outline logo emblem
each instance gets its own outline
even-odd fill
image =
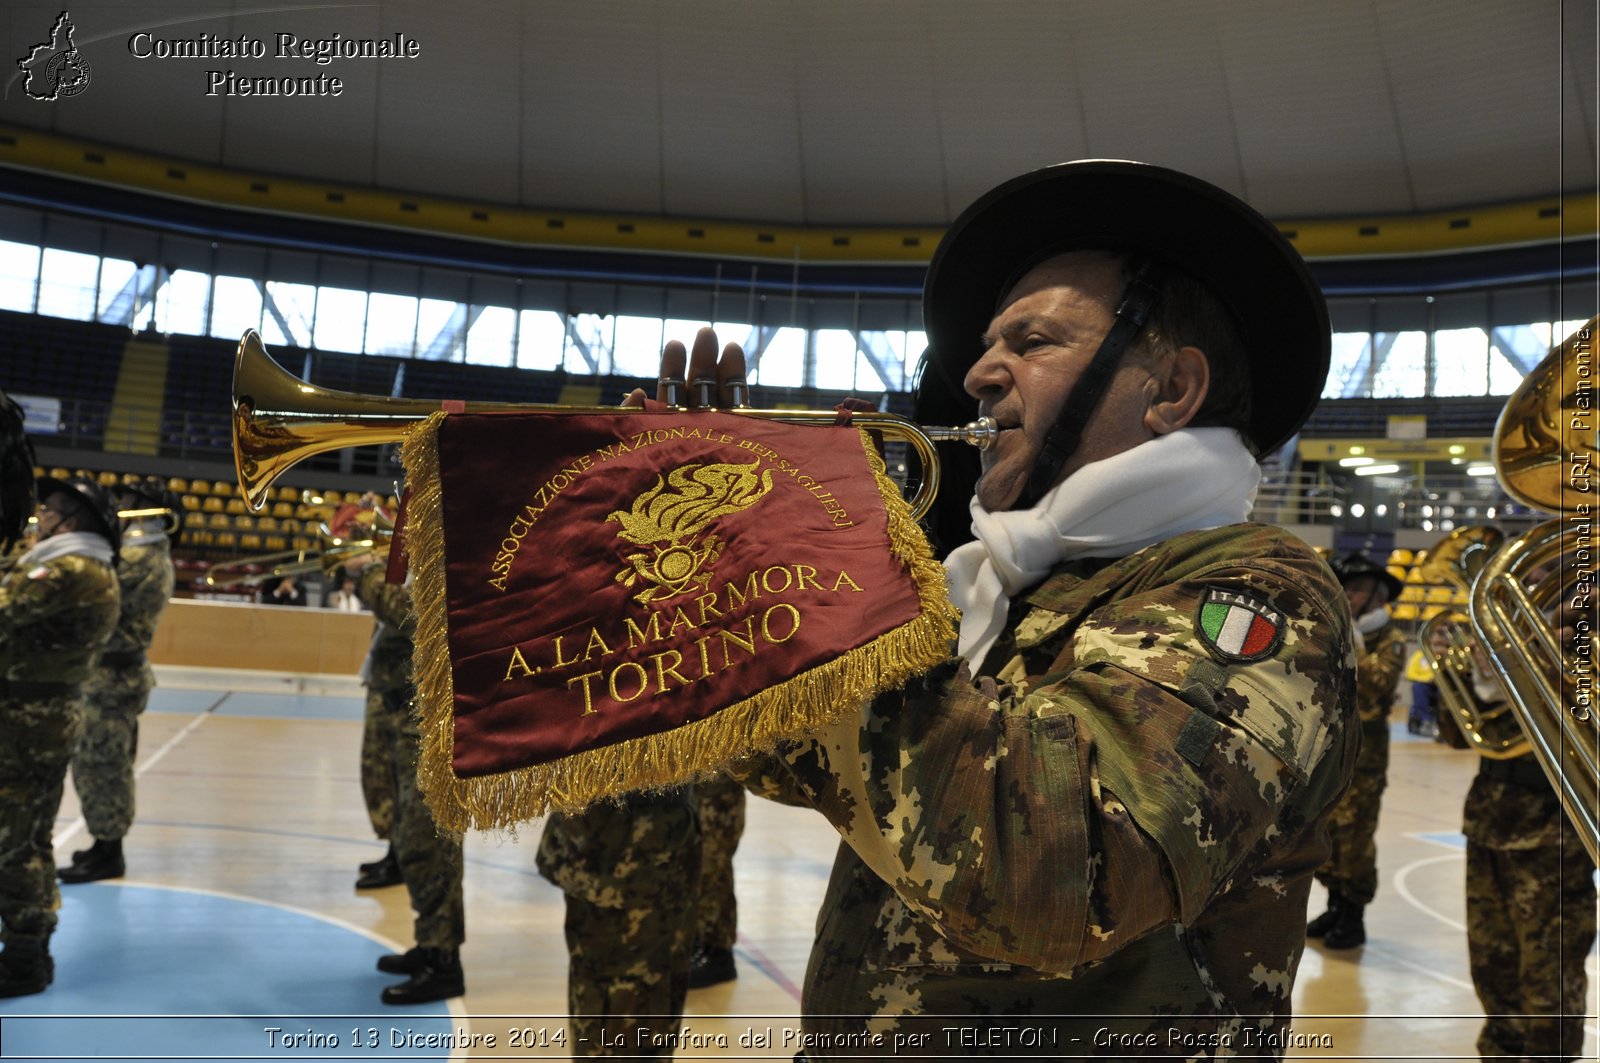
[[[1281,644],[1285,623],[1283,614],[1266,603],[1249,596],[1213,588],[1202,599],[1196,616],[1195,627],[1201,639],[1215,657],[1228,662],[1250,662],[1264,659],[1273,655]]]
[[[24,92],[33,99],[51,101],[76,95],[87,89],[92,69],[73,41],[74,25],[67,11],[62,11],[52,27],[49,40],[35,45],[16,62],[24,74]]]
[[[712,567],[725,546],[713,533],[700,537],[717,518],[750,508],[766,496],[773,486],[771,469],[757,476],[760,460],[748,464],[686,464],[657,479],[655,485],[635,499],[629,511],[615,510],[605,519],[622,525],[616,537],[651,550],[623,555],[628,565],[616,574],[615,579],[630,589],[641,582],[646,585],[632,596],[641,603],[667,600],[708,586]]]

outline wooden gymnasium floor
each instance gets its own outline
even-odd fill
[[[372,968],[378,954],[410,945],[410,914],[403,887],[361,894],[353,889],[356,864],[382,854],[365,820],[357,780],[361,701],[353,680],[165,669],[140,735],[138,820],[127,840],[128,874],[122,881],[66,887],[57,940],[58,981],[43,995],[0,1002],[0,1058],[403,1059],[560,1057],[565,970],[561,896],[534,871],[537,823],[507,837],[470,836],[467,845],[467,996],[458,1001],[410,1009],[384,1009],[377,994],[391,979]],[[1461,802],[1475,765],[1473,756],[1409,736],[1398,722],[1379,838],[1381,889],[1368,913],[1369,943],[1354,953],[1307,948],[1295,993],[1298,1033],[1330,1036],[1332,1047],[1295,1050],[1294,1059],[1471,1060],[1480,1013],[1468,977],[1463,922]],[[835,846],[834,835],[815,814],[753,800],[735,866],[741,919],[736,982],[690,993],[685,1028],[694,1035],[728,1035],[729,1049],[679,1049],[678,1058],[788,1059],[813,920]],[[58,855],[85,844],[71,785],[55,831]],[[426,1046],[462,1032],[495,1036],[495,1047],[453,1052]],[[1595,1058],[1595,958],[1591,954],[1588,1056]],[[770,1045],[740,1048],[738,1036],[751,1029]],[[334,1036],[339,1048],[306,1047]]]

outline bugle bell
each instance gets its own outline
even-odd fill
[[[258,333],[251,329],[240,340],[235,365],[232,420],[235,463],[242,495],[253,512],[261,512],[270,486],[281,472],[311,455],[349,447],[393,443],[403,440],[408,429],[439,410],[468,413],[517,411],[556,414],[629,414],[645,412],[635,407],[473,402],[377,397],[321,388],[295,378],[272,359]],[[925,428],[890,412],[853,413],[850,423],[914,448],[923,470],[920,484],[909,504],[914,516],[920,518],[931,506],[939,485],[939,465],[934,442],[950,440],[987,448],[999,434],[993,419],[983,418],[958,428]],[[836,423],[836,413],[756,409],[741,406],[724,412],[801,424],[826,425]]]

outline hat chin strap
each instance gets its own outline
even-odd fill
[[[1107,389],[1124,353],[1141,333],[1159,301],[1160,269],[1148,259],[1140,264],[1122,294],[1111,327],[1065,401],[1046,438],[1016,508],[1032,508],[1054,485],[1063,466],[1079,446],[1082,432]]]

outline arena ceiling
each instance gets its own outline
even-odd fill
[[[67,14],[91,76],[76,95],[34,99],[16,62],[4,84],[0,124],[234,170],[530,208],[800,225],[941,226],[990,185],[1032,166],[1083,157],[1135,158],[1188,170],[1231,190],[1276,219],[1401,215],[1596,191],[1596,5],[1586,0],[581,0],[295,4],[203,2],[73,4]],[[6,4],[7,57],[25,61],[62,14],[56,4]],[[312,59],[280,53],[280,34],[293,34],[298,52],[321,41],[381,41],[415,57]],[[240,95],[238,85],[282,84],[294,80],[297,96]],[[261,58],[227,54],[260,43]]]

